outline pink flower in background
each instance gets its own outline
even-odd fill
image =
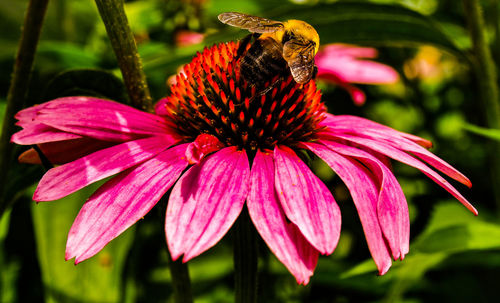
[[[392,67],[369,60],[363,60],[364,58],[371,59],[377,57],[377,50],[373,48],[363,47],[341,44],[331,44],[322,48],[316,55],[315,60],[318,70],[317,78],[323,80],[339,85],[348,91],[354,101],[357,105],[361,105],[365,102],[366,96],[361,90],[350,83],[373,84],[389,84],[397,82],[399,78],[398,74]]]
[[[16,115],[22,130],[13,136],[12,142],[28,145],[38,144],[49,160],[63,164],[48,171],[39,183],[33,198],[37,201],[56,200],[99,180],[113,176],[92,195],[79,212],[68,235],[66,259],[74,258],[78,263],[96,254],[108,243],[148,213],[165,193],[172,188],[167,207],[165,229],[168,246],[173,259],[181,258],[186,262],[214,246],[228,231],[246,205],[254,226],[270,249],[295,277],[298,283],[307,284],[316,266],[319,254],[329,255],[334,251],[340,236],[341,215],[333,195],[302,159],[302,151],[311,151],[326,162],[347,185],[359,214],[370,251],[381,275],[390,268],[393,259],[403,259],[409,248],[409,215],[405,197],[389,165],[390,158],[417,168],[449,192],[475,214],[478,213],[463,196],[435,170],[469,186],[471,182],[458,171],[426,149],[431,142],[358,117],[350,116],[335,116],[327,113],[314,81],[301,85],[296,83],[290,75],[284,80],[272,79],[269,84],[282,81],[261,95],[240,76],[236,55],[239,44],[229,43],[215,46],[198,55],[188,64],[171,89],[171,95],[157,102],[155,114],[146,113],[112,101],[86,97],[71,97],[59,99],[23,110]],[[78,155],[61,159],[56,147],[63,147]]]
[[[204,35],[203,34],[187,30],[179,30],[175,35],[175,42],[177,46],[181,47],[185,47],[201,43],[204,39]]]

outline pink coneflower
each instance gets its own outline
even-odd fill
[[[317,78],[340,86],[348,91],[356,105],[361,105],[365,102],[366,97],[362,90],[351,84],[353,83],[370,84],[391,84],[397,82],[399,78],[398,73],[391,67],[384,64],[368,60],[377,57],[377,50],[373,48],[356,46],[343,44],[331,44],[322,48],[315,57],[315,62],[317,66],[318,70]]]
[[[289,73],[283,78],[277,77],[269,81],[270,89],[262,93],[245,81],[238,72],[237,43],[226,43],[206,49],[187,64],[171,90],[171,95],[157,103],[156,114],[146,113],[112,101],[86,97],[71,97],[59,99],[20,111],[16,116],[23,130],[13,136],[12,141],[19,144],[37,144],[51,162],[65,164],[51,169],[44,175],[34,194],[34,201],[45,201],[59,199],[101,179],[114,176],[97,190],[83,206],[68,234],[66,257],[78,263],[96,254],[109,242],[145,215],[172,186],[167,208],[165,230],[169,249],[173,259],[182,258],[186,262],[212,247],[224,236],[240,214],[245,204],[257,230],[270,249],[295,277],[298,283],[307,284],[320,254],[329,255],[334,251],[340,235],[341,215],[332,193],[310,169],[303,159],[304,151],[311,151],[326,162],[340,177],[348,187],[359,214],[371,253],[381,275],[389,269],[392,259],[402,259],[409,250],[409,223],[407,203],[399,185],[389,166],[389,158],[414,166],[442,186],[474,213],[475,209],[443,178],[429,166],[470,187],[470,181],[455,169],[425,149],[431,145],[428,141],[361,118],[350,116],[335,116],[327,113],[314,81],[301,85],[296,83]],[[63,158],[57,151],[61,148],[72,151],[76,156]]]

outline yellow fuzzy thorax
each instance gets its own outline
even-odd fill
[[[315,44],[315,55],[319,48],[319,36],[317,32],[314,27],[304,21],[291,19],[283,23],[283,28],[277,31],[270,33],[266,33],[262,34],[261,38],[271,37],[277,41],[281,42],[286,31],[290,31],[295,35],[293,36],[299,37],[307,41],[313,41]]]

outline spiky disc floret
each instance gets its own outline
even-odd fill
[[[171,88],[171,95],[162,100],[160,104],[165,107],[161,110],[174,123],[179,133],[185,137],[187,141],[192,141],[199,135],[204,133],[216,136],[220,141],[228,146],[237,146],[248,150],[271,149],[277,144],[295,146],[298,142],[310,141],[318,130],[318,123],[324,119],[325,107],[321,101],[320,93],[313,80],[302,85],[295,82],[289,72],[275,77],[265,84],[262,89],[250,84],[240,75],[239,64],[241,57],[237,58],[239,42],[230,42],[213,46],[196,55],[190,63],[184,66],[183,72],[176,76],[176,82]]]

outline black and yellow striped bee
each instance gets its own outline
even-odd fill
[[[319,47],[319,36],[314,28],[306,22],[298,20],[290,20],[283,22],[270,20],[260,17],[235,12],[221,13],[218,17],[222,23],[250,31],[257,37],[241,60],[240,69],[242,76],[248,81],[254,84],[261,85],[268,81],[274,76],[283,72],[283,69],[289,68],[291,74],[296,82],[300,84],[306,83],[313,77],[315,68],[314,59]]]

